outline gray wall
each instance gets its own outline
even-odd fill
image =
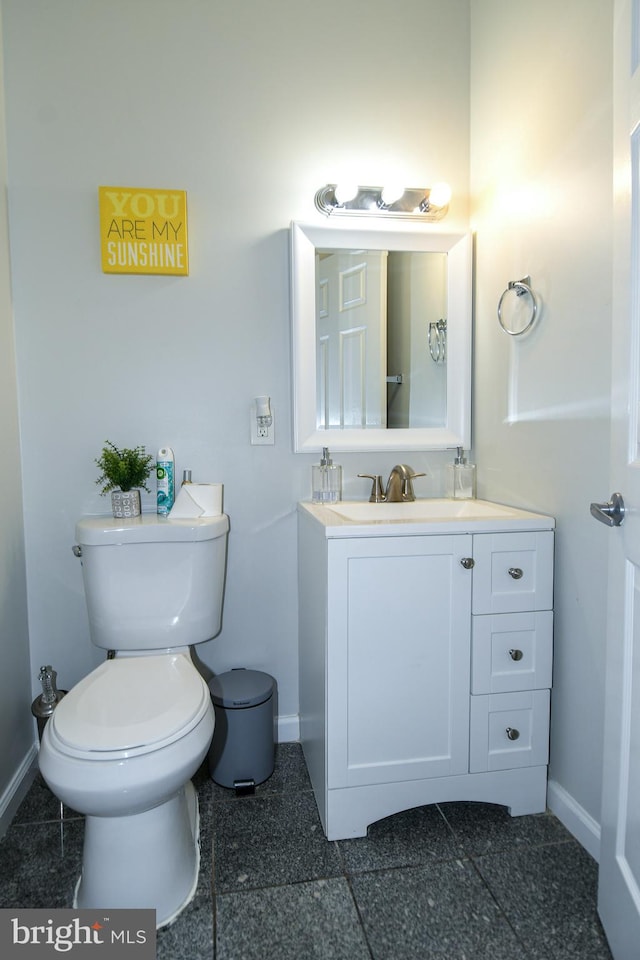
[[[412,186],[448,179],[456,196],[447,225],[466,228],[468,212],[468,0],[328,3],[283,0],[228,3],[197,0],[55,0],[3,0],[14,300],[20,395],[31,654],[34,663],[53,661],[63,688],[76,683],[102,656],[89,645],[79,565],[71,553],[77,516],[109,510],[95,485],[98,472],[93,462],[106,438],[120,445],[173,446],[179,472],[190,467],[196,480],[223,481],[231,527],[223,633],[200,650],[203,661],[216,672],[238,664],[267,670],[278,682],[283,736],[297,731],[297,624],[295,504],[310,493],[312,455],[293,455],[291,438],[288,227],[291,220],[318,219],[313,200],[317,187],[355,173],[361,183],[382,183],[391,175]],[[99,184],[186,189],[189,209],[190,276],[179,278],[104,275],[100,263],[97,194]],[[369,488],[357,472],[389,472],[398,455],[343,456],[346,494],[363,497]],[[252,447],[248,441],[251,399],[270,394],[275,414],[275,447]],[[438,490],[438,457],[413,456],[413,466],[433,473],[423,491]],[[435,28],[440,41],[425,48],[425,38]]]
[[[246,0],[241,4],[196,0],[56,0],[3,0],[12,272],[18,372],[31,663],[54,662],[65,688],[76,682],[101,656],[89,646],[79,568],[70,551],[76,517],[108,507],[97,494],[94,458],[107,437],[120,444],[171,445],[196,479],[223,481],[231,527],[226,600],[222,635],[201,649],[202,659],[216,672],[239,664],[265,669],[278,679],[282,736],[295,736],[297,711],[295,502],[309,496],[311,457],[291,453],[287,228],[291,219],[317,220],[312,198],[319,184],[350,178],[366,184],[399,179],[411,186],[447,179],[455,195],[446,227],[477,230],[475,405],[475,451],[481,495],[552,512],[558,518],[556,672],[552,728],[552,802],[592,850],[597,846],[602,723],[605,566],[603,532],[588,520],[588,501],[608,497],[610,224],[611,4],[512,0],[407,0],[315,4],[301,0]],[[100,273],[96,187],[111,184],[185,189],[188,193],[191,272],[189,278],[115,277]],[[538,329],[524,343],[511,343],[497,328],[494,308],[506,282],[530,272],[545,305]],[[356,473],[385,472],[400,458],[431,474],[419,490],[425,496],[442,494],[444,454],[344,455],[345,496],[363,499],[369,490]],[[249,446],[249,409],[254,395],[271,394],[276,418],[275,447]],[[22,673],[26,656],[24,603],[15,599]],[[3,724],[0,755],[14,734]],[[550,199],[527,207],[536,190]]]
[[[0,447],[3,453],[0,520],[0,657],[2,665],[0,672],[0,836],[6,828],[21,794],[22,782],[34,754],[34,723],[30,713],[31,687],[29,675],[29,651],[22,501],[20,444],[18,418],[13,322],[10,289],[10,266],[6,199],[7,185],[4,113],[4,99],[0,84]],[[0,47],[0,78],[2,74],[2,51]],[[0,18],[0,38],[3,32]]]
[[[554,686],[552,699],[550,803],[594,854],[598,852],[601,778],[608,531],[590,518],[589,503],[609,499],[609,450],[612,199],[612,3],[540,0],[534,4],[501,0],[472,0],[471,141],[472,224],[477,232],[475,431],[479,494],[542,510],[557,517]],[[542,302],[542,314],[531,334],[512,339],[500,330],[496,315],[497,302],[508,281],[528,275]]]

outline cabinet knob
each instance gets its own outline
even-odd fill
[[[465,557],[460,560],[460,562],[464,569],[471,569],[474,567],[475,563],[474,559],[470,557]]]
[[[512,660],[517,661],[515,662],[522,660],[523,656],[523,652],[518,649],[510,649],[509,654]]]
[[[506,733],[509,740],[514,741],[520,738],[520,732],[515,728],[507,727],[506,729]]]
[[[509,575],[515,580],[520,580],[523,576],[523,569],[516,567],[511,567],[508,571]]]

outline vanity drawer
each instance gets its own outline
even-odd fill
[[[471,694],[489,694],[552,687],[553,613],[549,611],[533,612],[476,616],[472,618],[472,651]]]
[[[529,766],[547,765],[548,761],[548,732],[550,693],[547,689],[526,692],[497,694],[471,697],[470,714],[470,750],[469,769],[471,773],[485,772]]]
[[[536,532],[480,534],[474,536],[473,556],[474,560],[472,606],[473,614],[489,614],[525,611],[550,610],[553,605],[553,551],[554,535],[552,531]]]

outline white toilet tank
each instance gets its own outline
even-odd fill
[[[122,521],[106,517],[84,517],[76,525],[76,539],[81,549],[84,586],[92,642],[98,647],[116,650],[157,650],[200,643],[212,638],[220,631],[224,586],[228,517],[224,515],[186,520],[176,520],[150,515]]]

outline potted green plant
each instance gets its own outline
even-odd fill
[[[102,472],[96,483],[102,486],[101,495],[111,494],[113,516],[117,518],[126,518],[139,516],[141,512],[140,487],[149,493],[151,492],[146,484],[152,468],[153,457],[146,454],[144,446],[120,449],[110,441],[106,441],[100,456],[95,462]]]

